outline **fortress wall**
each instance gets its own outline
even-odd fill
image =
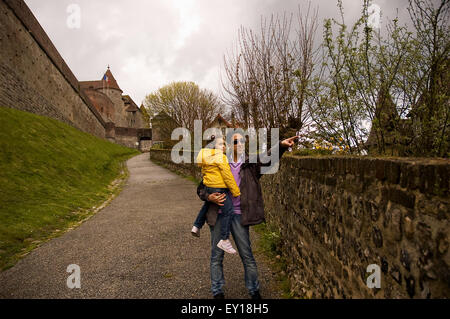
[[[132,148],[138,148],[142,151],[148,151],[151,145],[151,141],[152,133],[151,129],[140,128],[120,127],[115,126],[115,142],[121,145]],[[139,141],[143,137],[147,138],[147,141]]]
[[[0,106],[14,108],[54,118],[69,124],[83,131],[105,139],[105,123],[100,115],[84,93],[80,89],[78,81],[60,55],[30,10],[22,0],[0,0],[0,84]]]
[[[137,128],[117,127],[116,125],[115,130],[115,139],[116,143],[117,143],[124,146],[132,148],[137,148],[136,142],[137,143],[138,143]]]

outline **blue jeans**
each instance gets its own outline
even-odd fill
[[[244,267],[245,277],[244,275],[245,285],[251,295],[260,290],[259,289],[259,285],[257,267],[252,251],[249,233],[249,226],[242,226],[240,222],[241,218],[241,214],[232,214],[231,219],[231,232]],[[225,283],[223,271],[223,265],[224,251],[216,246],[220,239],[220,229],[222,220],[218,218],[214,227],[210,226],[212,251],[211,252],[210,270],[211,280],[211,290],[213,295],[223,293],[223,287]]]
[[[193,225],[200,229],[202,228],[206,221],[206,215],[209,208],[209,203],[207,202],[205,202],[198,214],[196,219],[195,220]]]
[[[226,198],[223,203],[224,205],[220,207],[221,211],[218,215],[218,219],[222,220],[221,225],[221,239],[225,240],[229,238],[230,232],[230,222],[231,216],[234,211],[231,195],[227,188],[216,188],[206,187],[207,194],[218,193],[226,193]],[[193,225],[200,229],[205,224],[206,220],[206,214],[209,207],[209,203],[205,201],[205,203],[199,212],[195,221]]]

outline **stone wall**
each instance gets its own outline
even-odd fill
[[[0,84],[0,106],[14,108],[54,118],[69,124],[81,130],[103,138],[105,137],[105,123],[100,115],[80,88],[77,80],[56,49],[34,16],[24,2],[20,0],[0,0]]]
[[[450,161],[399,158],[341,157],[296,157],[284,155],[281,161],[279,171],[275,174],[263,176],[261,180],[264,199],[267,223],[280,234],[282,257],[287,265],[287,273],[291,280],[293,295],[305,298],[450,298],[449,212],[450,208],[449,189]],[[150,159],[180,173],[201,178],[200,169],[193,164],[176,164],[171,161],[171,151],[151,149]],[[373,263],[380,267],[381,288],[367,288],[366,279],[372,273],[367,271],[367,267]]]
[[[450,160],[395,159],[359,157],[300,157],[284,156],[278,174],[263,176],[262,181],[267,222],[279,231],[282,242],[281,246],[282,256],[288,264],[288,274],[292,281],[292,290],[297,296],[319,298],[450,298],[449,205]],[[366,284],[367,268],[371,264],[377,264],[381,270],[381,288],[368,288]]]
[[[152,133],[151,129],[145,128],[140,128],[120,127],[116,127],[114,132],[115,136],[115,142],[121,145],[132,148],[139,148],[142,152],[143,150],[144,147],[148,152],[148,144],[151,144]],[[146,142],[141,141],[142,138],[145,138]],[[150,142],[147,141],[150,140]]]
[[[140,151],[143,152],[149,152],[151,148],[152,144],[152,141],[150,140],[141,140],[139,146]]]

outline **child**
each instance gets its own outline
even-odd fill
[[[228,253],[236,254],[236,250],[232,246],[229,240],[231,218],[233,211],[233,206],[229,191],[235,197],[240,196],[240,191],[234,179],[225,154],[225,144],[223,138],[216,138],[212,135],[210,142],[215,141],[215,148],[212,149],[204,148],[199,152],[197,159],[198,165],[202,167],[203,182],[206,187],[206,191],[210,194],[215,193],[226,193],[226,198],[221,207],[221,213],[219,214],[221,229],[221,239],[216,246]],[[191,231],[192,235],[199,237],[200,230],[206,221],[206,215],[209,205],[206,201],[196,219],[193,227]]]

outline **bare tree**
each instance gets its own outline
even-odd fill
[[[224,65],[226,81],[222,82],[225,92],[224,101],[231,106],[236,118],[247,127],[262,128],[280,127],[281,135],[287,135],[302,128],[305,123],[310,119],[306,107],[307,98],[310,93],[310,81],[314,71],[315,59],[317,52],[314,48],[314,40],[317,27],[317,9],[312,10],[309,5],[306,11],[298,10],[296,32],[293,36],[292,26],[295,15],[286,13],[282,16],[272,15],[269,20],[262,17],[260,30],[257,32],[241,26],[238,33],[238,45],[234,51],[224,57]]]

